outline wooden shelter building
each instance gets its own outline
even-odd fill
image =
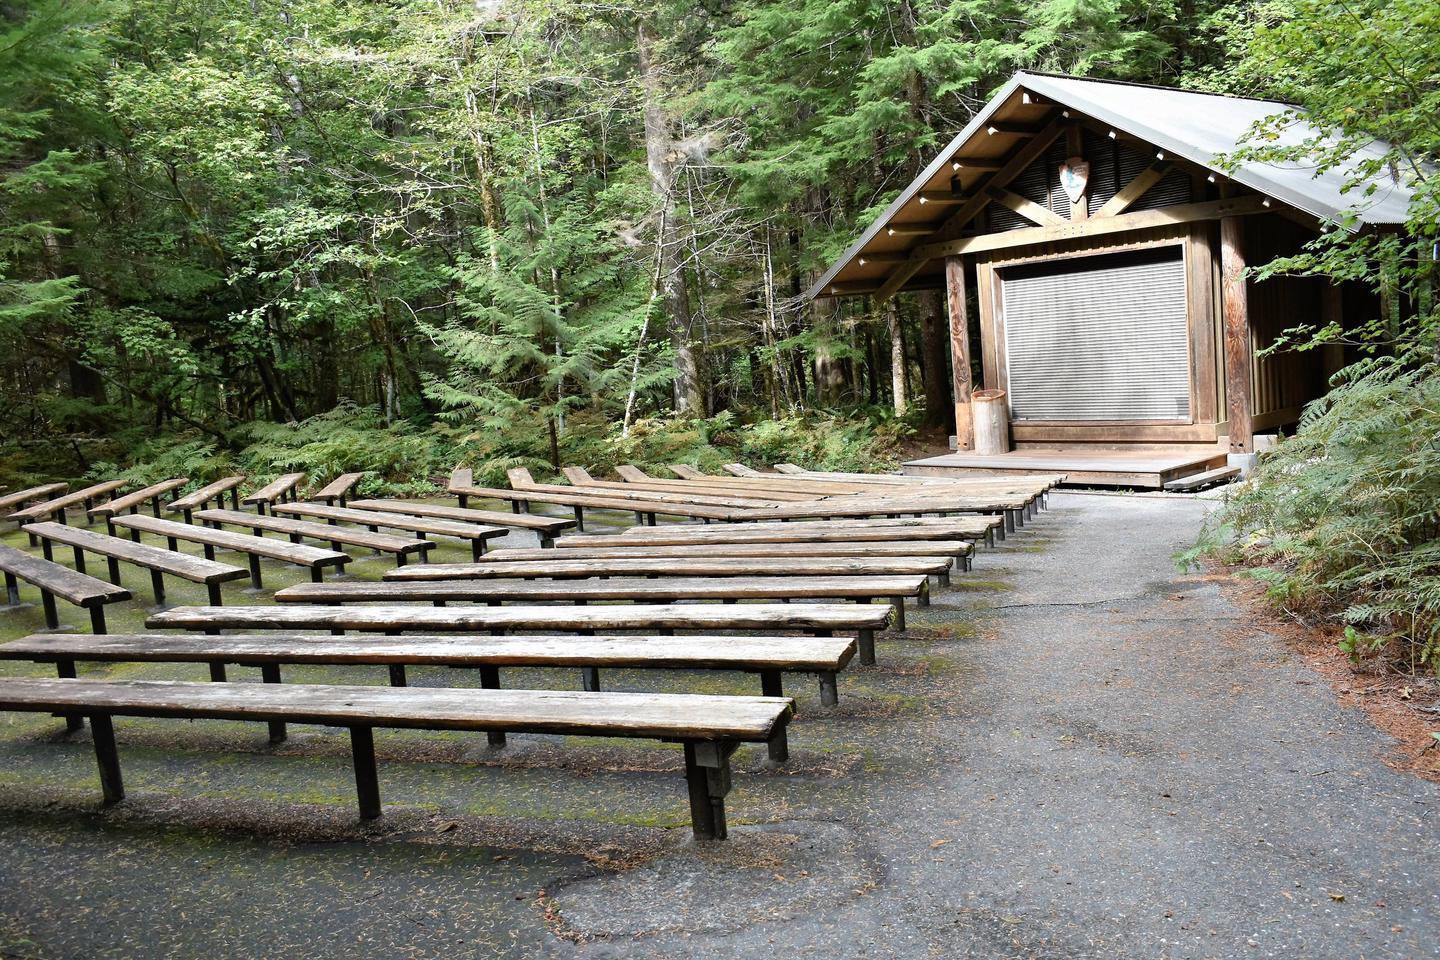
[[[1384,181],[1370,195],[1344,191],[1346,171],[1255,162],[1228,171],[1220,162],[1264,118],[1288,113],[1287,141],[1315,134],[1297,110],[1288,104],[1115,82],[1021,72],[1011,79],[807,293],[812,298],[867,296],[878,301],[909,290],[945,289],[949,310],[957,451],[908,463],[908,472],[950,474],[1063,469],[1077,482],[1153,487],[1254,451],[1255,436],[1292,424],[1344,360],[1337,350],[1257,354],[1298,323],[1340,323],[1374,313],[1369,293],[1306,278],[1246,279],[1245,268],[1297,250],[1331,220],[1356,230],[1394,229],[1404,222],[1409,194],[1403,185]],[[972,356],[984,387],[1006,391],[1013,450],[984,456],[972,453]]]

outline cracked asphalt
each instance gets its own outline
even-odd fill
[[[1191,544],[1207,504],[1197,499],[1068,493],[913,614],[909,634],[881,638],[878,667],[846,672],[838,709],[821,711],[810,683],[791,681],[801,712],[791,735],[793,762],[777,769],[752,750],[738,755],[728,843],[690,843],[673,750],[522,737],[504,759],[468,742],[418,735],[378,738],[386,818],[372,829],[354,825],[343,742],[317,728],[276,752],[245,724],[117,724],[133,798],[110,812],[97,810],[88,744],[55,735],[56,721],[0,715],[0,955],[9,958],[176,957],[591,957],[1408,958],[1440,956],[1440,788],[1384,766],[1389,741],[1358,712],[1342,709],[1322,679],[1234,605],[1214,579],[1176,573],[1172,555]],[[749,691],[748,680],[620,675],[618,687]]]

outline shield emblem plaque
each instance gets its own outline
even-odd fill
[[[1059,168],[1061,186],[1072,205],[1077,203],[1084,194],[1087,186],[1090,169],[1090,164],[1081,157],[1071,157],[1064,163]]]

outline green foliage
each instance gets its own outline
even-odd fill
[[[1392,361],[1354,372],[1325,398],[1308,408],[1297,434],[1263,456],[1253,476],[1230,494],[1198,551],[1251,564],[1273,602],[1292,612],[1333,613],[1349,625],[1344,646],[1351,655],[1395,649],[1406,668],[1440,670],[1440,374],[1434,366],[1407,370]]]

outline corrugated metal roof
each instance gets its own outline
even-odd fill
[[[1257,121],[1283,113],[1294,113],[1297,121],[1287,128],[1280,143],[1297,143],[1318,133],[1295,106],[1276,101],[1243,98],[1137,84],[1020,72],[1015,75],[806,293],[806,299],[814,298],[852,261],[955,155],[990,122],[992,116],[1020,87],[1112,127],[1320,219],[1335,220],[1352,211],[1359,226],[1403,224],[1411,195],[1409,189],[1388,180],[1375,182],[1375,191],[1367,197],[1363,189],[1341,192],[1350,174],[1342,168],[1318,174],[1312,165],[1250,163],[1233,171],[1221,170],[1216,158],[1237,148]],[[1383,149],[1375,145],[1366,152],[1377,157]]]

